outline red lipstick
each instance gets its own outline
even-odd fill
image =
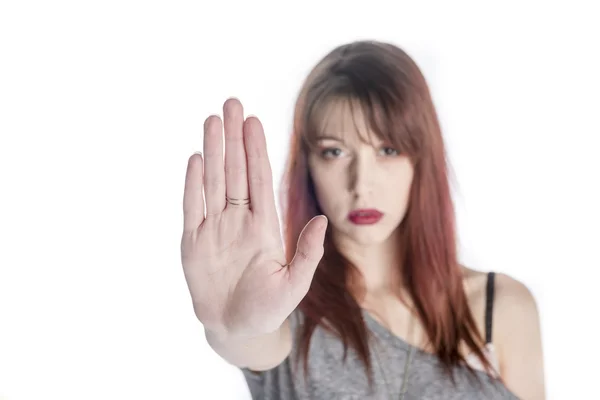
[[[383,214],[379,211],[375,209],[358,209],[349,213],[348,218],[352,223],[359,225],[365,225],[374,224],[378,222],[382,218]]]

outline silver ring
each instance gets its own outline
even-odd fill
[[[250,198],[240,199],[231,198],[227,196],[226,197],[226,201],[232,205],[238,206],[249,205],[250,203]]]

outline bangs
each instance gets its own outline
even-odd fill
[[[419,129],[411,129],[409,113],[403,103],[401,98],[395,97],[389,92],[379,90],[366,84],[362,85],[356,85],[347,78],[337,77],[331,78],[326,82],[310,91],[314,95],[306,99],[306,105],[300,132],[304,143],[311,149],[315,149],[319,136],[339,136],[342,140],[347,134],[355,135],[355,131],[361,133],[360,141],[373,145],[369,138],[369,134],[373,135],[384,143],[388,143],[401,153],[413,158],[418,158],[420,146]],[[354,129],[337,129],[331,132],[328,127],[335,118],[349,119],[348,123],[352,123]],[[334,112],[339,107],[344,108],[344,118]],[[334,121],[338,124],[346,122]],[[366,128],[370,132],[363,132]],[[363,124],[358,123],[362,120]]]

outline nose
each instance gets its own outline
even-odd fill
[[[355,195],[358,198],[362,197],[368,194],[373,183],[372,175],[375,173],[376,167],[372,158],[365,154],[361,153],[356,155],[350,164],[349,177],[349,191]]]

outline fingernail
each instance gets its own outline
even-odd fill
[[[321,215],[318,217],[322,220],[319,223],[319,228],[321,229],[325,229],[327,227],[328,221],[327,217],[325,215]]]

